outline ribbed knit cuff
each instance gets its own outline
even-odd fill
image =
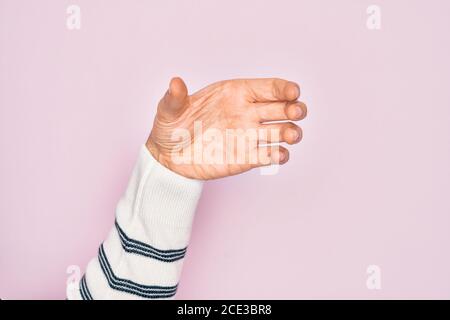
[[[168,226],[174,228],[190,229],[193,219],[198,201],[202,190],[203,182],[199,180],[189,179],[171,171],[162,165],[151,155],[146,146],[142,146],[125,195],[118,204],[117,213],[117,219],[125,225],[134,225],[138,229],[150,229],[154,226]]]
[[[142,195],[142,206],[139,214],[143,216],[146,220],[175,227],[189,228],[191,227],[197,204],[202,190],[203,182],[199,180],[189,179],[169,170],[157,161],[153,157],[144,145],[141,150],[140,160],[148,169],[148,174],[145,179]],[[148,216],[147,213],[153,213]]]

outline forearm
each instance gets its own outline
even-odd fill
[[[91,260],[87,267],[85,275],[80,282],[80,290],[75,291],[68,299],[146,299],[169,298],[175,295],[187,246],[189,241],[192,223],[197,203],[201,193],[202,182],[185,178],[165,168],[152,157],[146,148],[142,147],[139,157],[125,194],[118,204],[116,214],[116,222],[104,243],[100,246],[98,257]]]

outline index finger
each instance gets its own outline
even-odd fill
[[[294,101],[298,99],[300,95],[300,88],[298,84],[294,82],[282,79],[276,78],[268,78],[264,79],[247,79],[246,82],[247,85],[250,90],[251,97],[253,100],[253,102],[261,102],[284,101]]]

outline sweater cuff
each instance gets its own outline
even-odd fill
[[[149,227],[153,225],[168,226],[176,228],[191,228],[192,223],[198,201],[202,191],[203,181],[191,179],[182,176],[172,171],[162,165],[155,159],[144,145],[141,148],[138,160],[133,172],[125,197],[119,204],[117,212],[119,221],[131,223],[138,220],[145,226]],[[129,212],[124,216],[120,216],[122,212]]]
[[[153,213],[150,217],[154,223],[159,223],[176,227],[191,227],[197,204],[201,194],[203,182],[199,180],[189,179],[174,172],[159,163],[151,154],[144,145],[141,149],[141,159],[148,168],[148,175],[144,185],[142,197],[142,203],[141,214],[148,218],[146,213]]]

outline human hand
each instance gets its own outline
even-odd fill
[[[148,149],[155,159],[170,170],[188,178],[204,180],[219,178],[242,173],[256,167],[273,164],[285,164],[289,158],[289,151],[284,147],[272,144],[284,142],[294,144],[301,140],[302,134],[300,127],[286,120],[296,121],[305,118],[307,111],[306,105],[298,100],[300,93],[300,87],[293,82],[280,79],[242,79],[221,81],[208,86],[190,96],[182,78],[172,78],[169,89],[159,103],[157,113],[151,133],[146,143]],[[265,123],[272,121],[285,121],[274,123]]]

